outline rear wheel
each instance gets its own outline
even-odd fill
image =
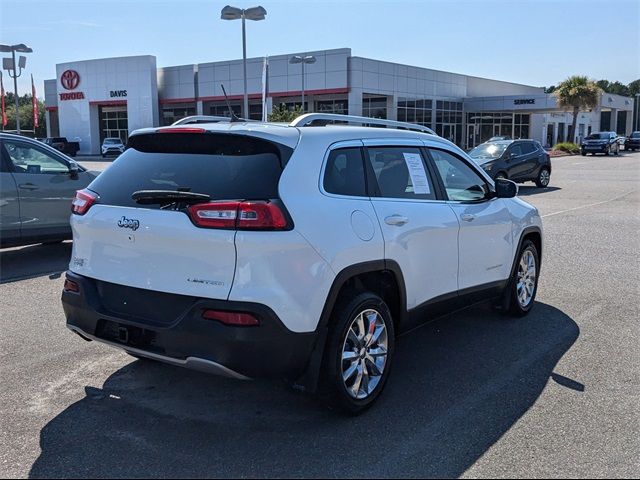
[[[384,300],[372,293],[361,293],[342,305],[337,306],[332,319],[333,325],[330,332],[325,353],[322,392],[327,404],[352,414],[358,414],[370,407],[383,390],[387,380],[394,350],[395,333],[390,311]]]
[[[542,188],[546,188],[548,185],[550,181],[550,173],[548,169],[546,168],[541,168],[541,169],[535,181],[537,187]]]

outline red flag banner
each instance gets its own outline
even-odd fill
[[[5,104],[5,93],[2,80],[2,72],[0,72],[0,86],[1,108],[2,126],[3,128],[7,126],[8,120],[6,113]]]
[[[31,75],[32,91],[32,101],[33,115],[33,119],[34,129],[38,128],[39,127],[39,123],[38,119],[39,115],[38,108],[38,104],[36,95],[36,91],[33,79],[33,75]]]

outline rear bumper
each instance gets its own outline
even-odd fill
[[[66,277],[79,285],[79,293],[63,291],[62,300],[68,328],[89,340],[94,340],[129,351],[134,354],[197,370],[243,379],[260,377],[296,379],[305,371],[316,342],[316,333],[294,333],[287,329],[269,307],[255,303],[222,301],[157,292],[111,284],[68,272]],[[235,327],[202,318],[203,309],[249,312],[261,321],[257,327]]]

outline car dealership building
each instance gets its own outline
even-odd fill
[[[464,148],[470,148],[496,135],[507,135],[513,138],[534,138],[547,147],[571,137],[572,115],[558,108],[554,95],[546,94],[542,88],[353,56],[349,48],[296,54],[315,56],[316,62],[305,65],[304,88],[305,111],[347,114],[392,119],[425,125]],[[187,115],[227,115],[229,111],[220,85],[225,87],[233,110],[252,119],[262,119],[264,58],[247,58],[249,113],[241,112],[243,100],[243,60],[237,60],[157,68],[155,56],[135,56],[70,62],[56,65],[56,79],[44,81],[48,136],[65,136],[71,141],[79,141],[81,154],[99,154],[102,140],[107,137],[120,137],[124,142],[133,130],[144,127],[168,125]],[[595,110],[579,114],[577,136],[582,137],[593,131],[610,130],[627,135],[632,131],[633,98],[603,93]],[[301,103],[302,83],[302,66],[290,63],[293,54],[268,57],[267,110],[283,103],[291,108]]]

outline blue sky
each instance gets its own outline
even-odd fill
[[[28,57],[27,69],[19,85],[21,95],[29,89],[28,74],[33,73],[41,97],[43,79],[55,78],[55,64],[67,61],[128,55],[151,54],[156,56],[158,67],[238,58],[242,57],[240,21],[220,21],[220,10],[227,3],[244,8],[260,4],[268,10],[267,20],[247,23],[247,56],[261,56],[350,46],[354,55],[540,86],[555,84],[572,74],[585,74],[592,78],[627,83],[640,77],[640,0],[581,1],[577,0],[389,1],[364,1],[360,0],[326,1],[216,0],[46,0],[0,0],[0,43],[26,43],[35,50]]]

